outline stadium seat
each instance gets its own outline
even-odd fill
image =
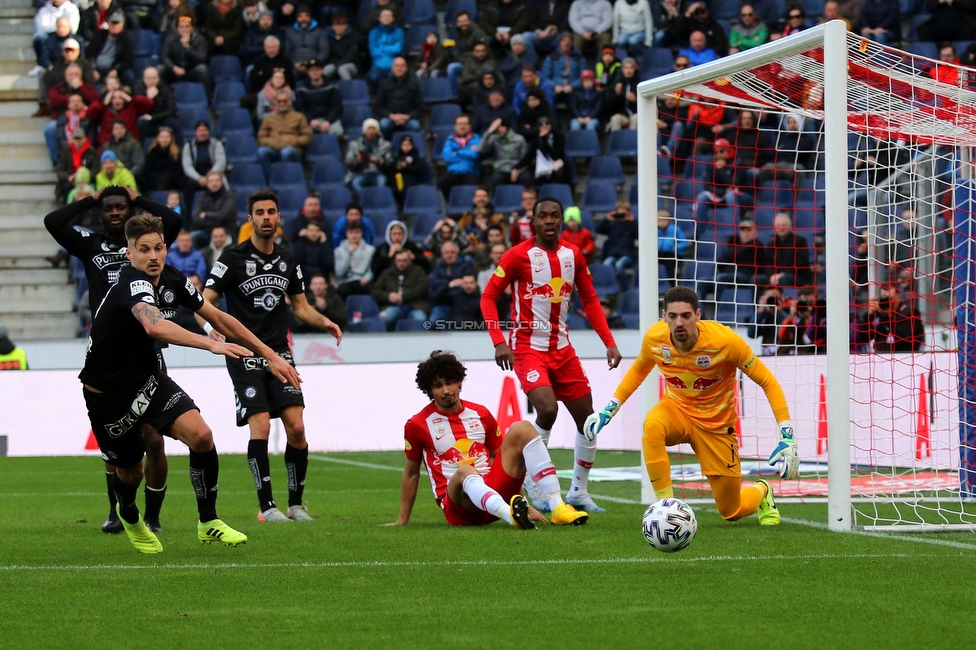
[[[209,67],[211,79],[215,82],[226,81],[231,81],[244,82],[244,76],[239,57],[228,55],[216,55],[211,58]]]
[[[267,184],[267,180],[264,175],[261,165],[257,163],[247,163],[237,165],[232,169],[228,180],[235,191],[238,186],[251,185],[258,185],[263,187]]]
[[[257,148],[257,143],[253,135],[242,134],[242,135],[228,139],[225,145],[225,151],[227,164],[233,166],[244,163],[258,163]]]
[[[801,0],[801,5],[807,18],[813,18],[820,17],[823,13],[823,11],[825,0]]]
[[[229,108],[222,111],[219,116],[217,124],[217,131],[216,135],[222,139],[226,140],[235,136],[245,134],[253,137],[255,134],[251,116],[248,110],[241,108]],[[188,134],[193,134],[192,127]]]
[[[635,289],[631,289],[621,294],[620,305],[620,310],[621,314],[639,314],[639,290]]]
[[[367,83],[361,79],[355,79],[347,80],[343,79],[339,81],[339,88],[343,102],[343,106],[360,105],[371,105],[371,100]]]
[[[495,211],[506,215],[521,209],[521,194],[525,188],[521,185],[500,185],[495,188],[493,199],[493,203]]]
[[[427,104],[450,102],[457,102],[457,97],[449,80],[445,77],[439,77],[425,79],[421,81],[421,90],[423,101]]]
[[[599,297],[602,298],[619,294],[620,291],[615,270],[609,266],[601,264],[593,264],[588,267],[592,277],[594,288]]]
[[[416,185],[408,188],[405,196],[402,210],[403,214],[412,215],[435,213],[441,215],[440,196],[437,188],[432,185]]]
[[[741,5],[740,0],[712,0],[710,3],[710,15],[716,19],[727,20],[734,20],[738,18]]]
[[[239,222],[247,221],[246,220],[248,213],[247,205],[248,203],[248,198],[252,192],[247,188],[245,187],[240,189],[234,188],[237,213],[237,218]]]
[[[592,329],[587,318],[575,312],[570,312],[567,316],[567,325],[570,331],[576,331]]]
[[[343,185],[334,185],[329,187],[329,192],[320,194],[321,209],[326,216],[331,219],[337,219],[345,215],[346,205],[350,203],[352,199],[350,190]]]
[[[425,321],[417,320],[411,318],[408,318],[397,321],[395,328],[395,332],[427,332],[432,331],[429,326],[425,326]]]
[[[426,154],[425,137],[423,133],[418,131],[399,131],[394,133],[391,144],[393,149],[394,157],[399,150],[400,144],[404,136],[409,134],[413,140],[414,147],[418,156],[423,159],[426,159]]]
[[[294,162],[274,162],[271,166],[271,176],[269,180],[269,184],[270,188],[280,193],[297,191],[307,193],[307,185],[302,164]]]
[[[683,174],[683,178],[690,179],[700,180],[711,179],[713,172],[713,157],[710,155],[696,155],[686,163]]]
[[[715,320],[730,326],[747,324],[755,322],[755,303],[754,286],[722,286],[718,292]]]
[[[360,198],[364,216],[372,218],[374,214],[382,213],[397,212],[397,204],[392,189],[384,186],[385,187],[365,187]],[[381,232],[378,227],[377,233]]]
[[[141,29],[133,29],[128,31],[129,37],[132,44],[132,56],[135,58],[158,58],[161,47],[161,38],[160,34],[151,30]]]
[[[598,156],[591,159],[589,169],[588,176],[589,182],[598,181],[612,183],[613,185],[622,186],[625,182],[624,172],[619,158],[611,156]]]
[[[639,314],[621,314],[622,319],[623,319],[627,329],[640,329]]]
[[[437,25],[432,23],[427,23],[423,24],[412,24],[406,31],[404,48],[407,54],[419,54],[425,41],[427,36],[431,31],[438,32]]]
[[[427,24],[431,24],[436,22],[436,12],[433,0],[406,0],[403,5],[400,16],[400,20],[406,25]]]
[[[462,113],[461,108],[458,104],[450,103],[433,105],[430,110],[429,130],[435,134],[446,133],[450,135],[454,132],[454,124],[456,117]]]
[[[346,134],[348,140],[358,139],[361,134],[362,123],[367,119],[372,117],[372,111],[369,106],[361,105],[345,105],[343,108],[343,114],[341,122]]]
[[[602,155],[599,139],[597,132],[588,130],[570,130],[566,135],[565,153],[567,157],[574,158],[591,158]]]
[[[195,125],[202,120],[212,127],[212,120],[208,109],[204,108],[196,109],[180,109],[180,125],[184,138],[192,138],[195,131]],[[253,130],[249,128],[248,133],[253,135]]]
[[[639,183],[635,181],[631,186],[628,192],[628,202],[631,203],[632,209],[635,215],[637,214],[637,209],[639,197]]]
[[[918,42],[910,43],[906,49],[909,53],[935,60],[939,59],[938,47],[934,42],[919,41]]]
[[[413,229],[410,238],[413,241],[422,244],[430,234],[436,224],[442,217],[441,213],[437,212],[430,212],[428,213],[421,213],[417,214],[414,220]]]
[[[145,68],[152,66],[157,66],[159,62],[153,57],[134,57],[132,61],[132,65],[131,67],[133,75],[136,79],[141,79]]]
[[[434,163],[443,162],[443,148],[446,141],[451,134],[451,133],[445,132],[435,133],[435,140],[431,152],[431,159]]]
[[[471,209],[474,193],[478,186],[476,185],[459,185],[452,188],[448,200],[446,213],[449,215],[459,215]]]
[[[756,198],[756,206],[770,206],[775,207],[781,210],[792,210],[794,203],[794,193],[790,181],[781,180],[777,181],[763,183],[758,192]]]
[[[198,109],[209,110],[209,105],[204,84],[193,82],[180,82],[173,85],[174,97],[179,111]]]
[[[219,112],[225,109],[240,107],[240,100],[246,93],[243,83],[238,81],[228,80],[222,80],[215,84],[211,105],[212,109]]]
[[[476,23],[479,18],[478,8],[475,0],[448,0],[445,6],[444,20],[452,35],[454,30],[456,14],[462,10],[468,11],[471,17],[471,22]]]
[[[310,186],[321,193],[324,186],[339,185],[343,185],[345,177],[345,169],[342,163],[335,159],[322,159],[314,164]]]
[[[542,185],[539,190],[539,198],[552,196],[557,199],[565,207],[576,205],[571,188],[568,184],[559,184],[552,183]]]
[[[304,207],[304,202],[307,197],[307,190],[299,191],[297,186],[287,186],[284,188],[275,190],[278,192],[279,210],[282,215],[298,215]],[[198,192],[197,196],[203,194]]]
[[[617,189],[613,184],[596,181],[590,181],[587,186],[580,207],[589,211],[607,213],[614,211],[618,200]]]
[[[638,153],[637,142],[637,131],[632,129],[623,129],[611,132],[608,142],[606,155],[620,157],[637,157]]]
[[[580,214],[581,218],[581,227],[586,229],[590,231],[590,233],[595,235],[595,221],[593,217],[591,212],[587,210],[581,210]]]
[[[658,47],[653,47],[645,50],[642,57],[641,74],[641,80],[650,79],[670,73],[674,71],[674,57],[670,48]]]
[[[361,321],[352,323],[349,328],[352,332],[359,333],[384,333],[387,331],[385,322],[381,319],[377,317],[372,317],[368,318],[363,318]]]
[[[342,155],[338,140],[335,136],[324,133],[315,133],[309,146],[305,153],[305,162],[313,164],[325,160],[342,161]]]
[[[351,322],[358,318],[373,318],[378,317],[380,311],[377,303],[370,295],[350,295],[345,300],[345,306]]]

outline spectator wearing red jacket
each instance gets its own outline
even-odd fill
[[[593,254],[595,250],[595,242],[592,233],[586,228],[581,226],[581,213],[579,208],[575,206],[570,206],[565,209],[564,216],[565,227],[560,234],[560,239],[579,248],[588,265],[591,263]]]
[[[107,106],[99,100],[88,107],[87,116],[93,123],[99,124],[100,129],[97,142],[99,147],[112,137],[112,125],[115,120],[122,120],[135,139],[139,140],[138,117],[152,111],[154,101],[147,97],[138,95],[132,98],[122,90],[115,90],[112,95]]]

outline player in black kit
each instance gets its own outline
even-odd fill
[[[164,229],[164,241],[168,247],[174,243],[182,226],[182,217],[165,206],[148,200],[128,188],[116,186],[105,188],[94,195],[67,205],[45,216],[45,226],[59,244],[83,263],[89,287],[89,304],[92,315],[117,279],[122,267],[128,265],[124,250],[126,245],[124,227],[127,220],[132,217],[135,207],[162,218]],[[163,440],[159,433],[148,424],[142,427],[146,451],[145,521],[153,532],[160,532],[159,513],[165,496],[168,472],[168,464]],[[110,510],[108,517],[101,527],[104,533],[121,533],[123,528],[116,513],[114,491],[111,487],[115,469],[110,462],[105,463],[105,473]],[[91,232],[75,229],[71,224],[93,209],[98,209],[103,232]]]
[[[341,341],[340,327],[308,305],[301,271],[292,252],[275,244],[275,239],[280,217],[277,194],[270,190],[259,190],[248,197],[248,220],[252,223],[253,233],[249,240],[225,251],[214,265],[204,289],[204,299],[215,305],[222,294],[226,294],[228,311],[288,363],[294,364],[287,340],[288,316],[285,295],[289,296],[295,316],[304,322],[327,331]],[[238,427],[249,426],[248,462],[253,476],[259,499],[259,521],[285,522],[312,520],[302,500],[308,463],[308,450],[303,419],[304,402],[301,389],[276,382],[261,359],[229,359],[225,360],[235,391]],[[287,441],[284,458],[288,477],[289,505],[287,516],[276,507],[271,486],[268,446],[271,418],[280,418],[286,431]]]
[[[117,499],[117,511],[130,542],[142,553],[159,553],[163,548],[154,533],[147,528],[136,505],[137,489],[143,477],[142,461],[144,450],[140,427],[144,421],[162,433],[185,443],[189,448],[189,469],[199,513],[197,536],[202,543],[221,542],[232,547],[246,542],[248,537],[217,519],[218,459],[211,432],[191,398],[159,368],[154,340],[203,349],[232,358],[251,357],[251,352],[264,356],[278,381],[297,387],[301,384],[297,371],[249,332],[240,322],[205,302],[188,278],[171,266],[165,266],[166,254],[162,221],[156,216],[137,216],[126,221],[127,257],[131,264],[121,269],[117,283],[110,288],[93,319],[90,346],[80,378],[92,428],[102,454],[117,467],[113,485]],[[164,318],[164,311],[175,311],[179,305],[192,309],[224,335],[243,344],[221,342],[193,334]]]

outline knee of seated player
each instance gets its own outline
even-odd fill
[[[165,454],[165,445],[161,434],[155,429],[145,424],[142,428],[142,434],[147,456],[160,456]]]
[[[504,440],[503,445],[516,447],[520,450],[533,439],[539,435],[532,423],[528,421],[521,421],[512,425],[507,432]],[[493,435],[493,432],[487,432],[487,435]]]

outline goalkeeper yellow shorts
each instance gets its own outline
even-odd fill
[[[732,426],[727,427],[723,432],[704,428],[665,398],[652,408],[646,418],[646,424],[655,421],[663,425],[665,432],[665,446],[671,446],[688,442],[693,448],[705,476],[726,476],[741,477],[741,469],[737,436]],[[650,431],[660,431],[660,427],[649,427],[645,426],[645,436]]]

